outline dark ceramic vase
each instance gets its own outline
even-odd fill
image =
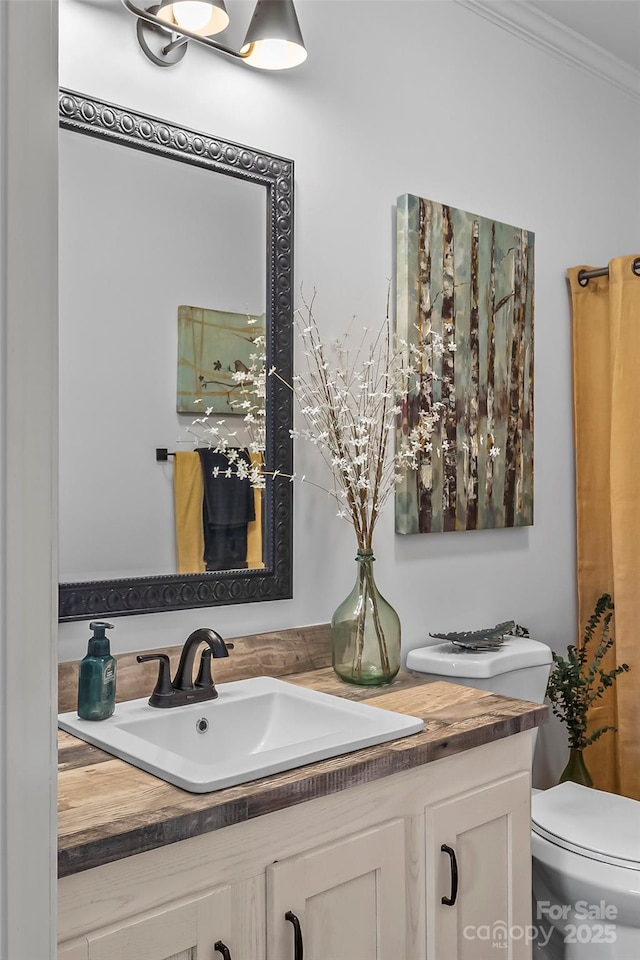
[[[570,753],[568,762],[559,780],[560,783],[568,781],[574,782],[589,787],[593,787],[593,781],[585,764],[582,750],[577,748],[570,748]]]

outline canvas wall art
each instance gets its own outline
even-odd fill
[[[264,352],[264,346],[255,346],[257,337],[263,345],[265,332],[265,315],[253,316],[192,306],[180,305],[178,309],[178,345],[177,412],[199,415],[207,407],[217,414],[240,413],[229,403],[233,399],[242,399],[238,385],[232,376],[237,372],[247,372],[251,366],[251,356],[259,349]]]
[[[431,411],[434,404],[442,404],[429,451],[420,455],[418,470],[409,473],[396,490],[396,532],[406,534],[512,527],[533,524],[534,248],[534,236],[532,232],[412,195],[404,195],[397,203],[397,329],[399,336],[413,343],[419,338],[429,346],[428,360],[420,370],[419,383],[400,417],[399,429],[407,431],[415,424],[419,410]]]

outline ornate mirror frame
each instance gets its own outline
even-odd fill
[[[292,375],[292,317],[294,165],[292,161],[196,131],[62,88],[59,95],[59,127],[221,174],[265,186],[267,210],[266,314],[267,318],[266,368],[275,367],[289,383]],[[131,615],[227,604],[292,598],[292,483],[284,477],[268,480],[264,498],[264,570],[236,570],[61,583],[59,587],[59,620],[63,622],[103,616]],[[292,392],[276,377],[267,377],[267,427],[266,460],[270,470],[292,475]]]

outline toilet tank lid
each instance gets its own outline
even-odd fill
[[[489,678],[497,675],[531,667],[549,664],[552,659],[550,648],[542,642],[522,637],[507,637],[501,647],[495,650],[475,651],[457,647],[448,641],[412,650],[408,653],[406,664],[408,669],[423,673],[428,673],[442,676],[466,678]]]
[[[532,825],[535,832],[557,845],[590,858],[640,871],[640,802],[635,800],[590,788],[571,782],[566,782],[532,795]]]

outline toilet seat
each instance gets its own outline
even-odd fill
[[[640,805],[637,801],[589,788],[571,782],[567,782],[532,796],[532,828],[535,833],[557,846],[590,859],[640,872]]]

